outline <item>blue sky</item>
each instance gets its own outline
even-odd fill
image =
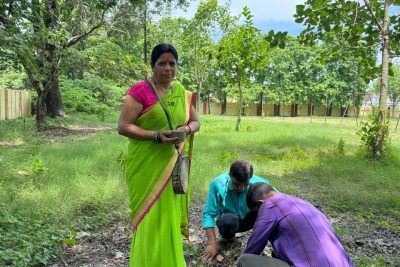
[[[231,14],[236,15],[242,12],[244,6],[248,7],[253,15],[253,22],[255,26],[265,33],[272,29],[275,31],[288,31],[289,34],[297,36],[305,26],[294,22],[293,16],[295,12],[296,5],[304,3],[304,0],[249,0],[245,1],[235,0],[231,0]],[[191,18],[195,13],[200,0],[193,0],[186,11],[181,11],[175,12],[175,17],[184,16],[182,17]],[[227,2],[219,0],[221,4]]]

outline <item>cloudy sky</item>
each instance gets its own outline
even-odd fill
[[[297,4],[304,3],[304,0],[249,0],[245,1],[237,0],[231,0],[231,14],[236,15],[242,12],[244,6],[248,6],[254,16],[253,21],[255,26],[265,33],[272,29],[276,31],[288,31],[292,35],[297,36],[303,28],[303,26],[294,22],[293,14],[295,13],[295,8]],[[180,11],[174,14],[176,17],[181,16],[189,18],[193,16],[196,10],[200,0],[194,0],[186,11]],[[226,2],[220,0],[220,4]]]

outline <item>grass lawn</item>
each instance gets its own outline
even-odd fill
[[[89,135],[71,133],[52,135],[36,134],[33,119],[0,122],[0,265],[27,265],[44,264],[56,255],[60,240],[66,244],[74,244],[77,228],[84,230],[104,226],[128,216],[128,204],[121,157],[126,147],[126,140],[115,132],[117,114],[106,123],[100,123],[89,117],[71,117],[61,123],[71,126],[78,125],[110,127],[112,129]],[[360,137],[355,134],[358,128],[354,119],[346,118],[340,126],[340,118],[311,118],[243,117],[241,132],[235,132],[236,117],[200,116],[202,126],[201,131],[196,135],[192,171],[192,184],[195,198],[204,198],[212,178],[228,170],[230,163],[236,159],[247,159],[254,165],[255,174],[269,179],[271,183],[281,191],[305,197],[311,201],[319,201],[330,214],[352,213],[355,219],[370,222],[375,226],[400,232],[400,131],[391,134],[391,155],[382,162],[365,159],[359,152]],[[53,121],[53,125],[61,122]]]

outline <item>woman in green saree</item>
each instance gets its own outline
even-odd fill
[[[187,235],[189,198],[190,189],[186,195],[178,195],[174,193],[171,178],[172,170],[179,154],[189,148],[177,137],[172,137],[168,120],[165,111],[169,115],[171,126],[175,129],[186,132],[189,140],[200,127],[193,105],[194,93],[185,90],[180,82],[173,82],[177,68],[178,55],[174,47],[169,44],[160,44],[153,48],[151,59],[151,65],[154,76],[147,81],[138,82],[128,91],[118,125],[118,132],[122,135],[129,137],[128,153],[126,159],[126,178],[130,199],[131,218],[133,222],[133,235],[130,256],[130,266],[147,267],[159,266],[174,267],[186,266],[183,253],[182,234]],[[161,104],[165,106],[164,112]]]

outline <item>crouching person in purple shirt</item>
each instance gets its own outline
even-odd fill
[[[273,189],[270,185],[263,183],[254,183],[249,189],[246,200],[248,206],[251,210],[258,211],[258,215],[251,235],[246,248],[239,260],[238,267],[253,267],[269,266],[286,267],[290,266],[301,267],[317,266],[344,267],[354,266],[351,260],[341,244],[332,227],[322,212],[306,201],[293,196],[273,191]],[[263,251],[268,241],[271,242],[276,258],[265,256],[259,256]]]

